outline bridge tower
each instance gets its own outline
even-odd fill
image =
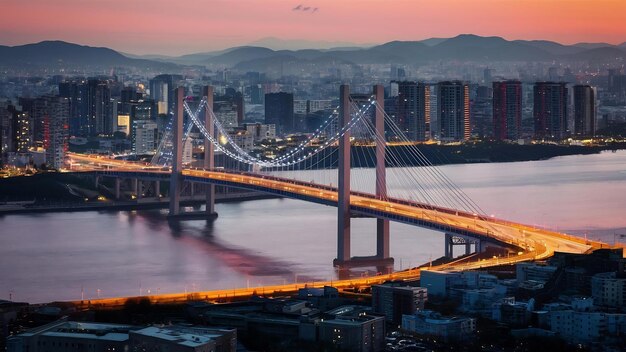
[[[350,227],[351,223],[350,202],[350,131],[346,130],[339,140],[338,163],[338,234],[337,257],[335,261],[335,265],[347,262],[351,258],[350,253],[350,236],[351,232]],[[349,123],[351,114],[350,93],[350,89],[348,85],[340,85],[340,107],[338,119],[338,128],[340,131]]]
[[[169,216],[177,216],[180,212],[180,195],[182,179],[182,155],[183,143],[182,145],[183,131],[184,91],[184,87],[179,87],[175,89],[175,111],[173,121],[173,133],[172,137],[173,145],[172,172],[171,170],[169,197],[170,197],[169,212]]]
[[[213,108],[214,94],[214,90],[212,86],[204,86],[202,89],[202,94],[206,99],[207,103],[204,110],[205,114],[205,128],[210,136],[215,137],[213,116],[212,112]],[[214,169],[215,165],[214,152],[214,144],[206,138],[204,140],[204,168],[210,170]],[[215,216],[215,185],[211,184],[207,185],[206,198],[206,214],[209,216]]]
[[[351,158],[350,131],[346,130],[339,140],[338,161],[338,234],[337,257],[334,261],[334,265],[340,267],[351,267],[375,265],[382,271],[393,264],[393,259],[389,255],[389,221],[384,219],[376,219],[376,256],[351,257],[351,221],[350,198],[350,170]],[[384,200],[387,196],[386,181],[385,158],[386,152],[384,114],[381,109],[384,109],[384,87],[380,85],[374,85],[373,90],[377,105],[375,116],[375,126],[376,132],[379,137],[376,142],[375,150],[376,168],[376,196]],[[347,126],[351,119],[350,89],[348,85],[340,85],[340,106],[338,124],[340,130]]]
[[[381,85],[374,85],[373,92],[377,106],[375,110],[375,129],[378,136],[375,149],[376,159],[376,196],[380,199],[386,199],[387,195],[385,159],[386,147],[384,113],[384,87]],[[389,258],[389,220],[383,219],[377,219],[377,244],[376,259],[385,259]]]

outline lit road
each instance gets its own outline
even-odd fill
[[[536,259],[544,259],[552,256],[554,252],[585,253],[592,249],[601,247],[601,243],[591,241],[561,233],[495,218],[481,216],[451,209],[440,208],[418,203],[392,199],[380,199],[368,194],[352,192],[350,205],[353,213],[372,216],[429,228],[449,233],[471,236],[505,244],[519,249],[519,253],[506,257],[491,258],[472,262],[450,263],[432,268],[432,270],[467,270],[514,263]],[[337,192],[335,188],[268,176],[245,173],[185,169],[182,173],[184,180],[196,182],[206,182],[266,192],[328,205],[337,205]],[[167,178],[170,171],[140,163],[109,159],[105,157],[77,154],[69,154],[73,164],[72,170],[78,172],[90,172],[97,171],[103,175],[134,177],[149,177],[158,176]],[[181,302],[193,299],[205,299],[214,300],[249,296],[255,292],[259,294],[287,293],[296,291],[305,285],[288,284],[284,285],[178,294],[164,294],[148,297],[155,302]],[[308,283],[308,287],[321,287],[331,285],[340,289],[351,287],[363,287],[393,279],[413,280],[419,277],[419,270],[410,270],[391,274],[337,281]],[[101,304],[105,306],[122,305],[126,298],[92,300],[90,304]]]

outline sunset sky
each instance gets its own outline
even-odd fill
[[[207,51],[245,44],[266,37],[362,43],[380,43],[393,40],[418,40],[434,37],[451,37],[463,33],[501,36],[507,39],[546,39],[568,44],[579,42],[604,42],[618,44],[626,41],[626,0],[337,0],[49,0],[0,0],[0,45],[16,45],[55,39],[88,45],[109,47],[121,51],[140,54],[179,54]]]

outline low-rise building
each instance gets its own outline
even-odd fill
[[[546,283],[552,276],[556,272],[557,268],[556,266],[544,265],[533,263],[517,263],[516,266],[516,278],[519,285],[527,281],[531,281],[535,282]]]
[[[391,284],[377,285],[372,286],[372,308],[375,313],[384,314],[388,322],[392,322],[397,324],[401,323],[403,314],[411,314],[418,310],[424,309],[424,305],[428,297],[427,290],[422,287],[403,286]]]
[[[512,327],[523,327],[528,326],[531,317],[531,313],[534,309],[534,300],[532,299],[527,302],[516,302],[514,298],[511,297],[502,301],[503,302],[494,303],[492,307],[492,319],[495,321],[506,324]]]
[[[615,308],[626,309],[626,277],[619,277],[616,272],[608,272],[594,275],[591,279],[591,286],[592,296],[595,304],[599,306]]]
[[[379,351],[383,350],[385,341],[385,320],[384,316],[374,315],[367,311],[366,307],[358,306],[344,306],[326,313],[329,318],[321,319],[319,326],[319,341],[331,344],[341,351],[370,352]]]
[[[237,339],[236,330],[176,326],[156,327],[141,327],[126,325],[67,321],[62,319],[30,330],[24,333],[11,337],[7,341],[7,351],[14,352],[61,352],[80,351],[99,352],[122,351],[144,352],[148,351],[197,352],[234,352],[237,348]]]
[[[131,352],[156,351],[181,352],[235,352],[237,349],[237,338],[236,329],[220,329],[189,327],[174,326],[159,327],[153,326],[129,332]]]
[[[36,328],[7,339],[7,351],[12,352],[57,352],[80,351],[100,352],[111,351],[126,351],[130,349],[129,340],[129,331],[137,329],[137,327],[126,325],[79,322],[60,320]]]
[[[475,319],[467,317],[445,317],[435,312],[428,310],[423,310],[410,315],[403,315],[402,322],[402,329],[411,332],[423,335],[440,337],[446,340],[458,341],[467,340],[474,336],[476,329],[476,323]]]

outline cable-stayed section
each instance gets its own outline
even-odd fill
[[[380,181],[376,179],[373,168],[376,164],[375,145],[386,144],[385,162],[387,167],[388,190],[385,196],[418,203],[431,209],[442,208],[462,211],[483,218],[485,212],[472,200],[437,167],[431,163],[419,149],[375,101],[371,96],[368,100],[350,100],[350,119],[345,126],[336,127],[337,115],[336,109],[313,133],[308,135],[294,146],[273,157],[267,157],[250,153],[237,144],[213,112],[204,97],[194,112],[185,100],[183,109],[189,117],[185,129],[187,137],[193,127],[197,127],[203,137],[209,141],[219,153],[241,165],[240,171],[270,174],[279,177],[328,186],[337,186],[336,172],[338,151],[338,140],[349,132],[351,137],[351,168],[352,166],[351,191],[373,194]],[[172,143],[167,138],[171,133],[171,124],[168,124],[162,141],[153,160],[159,165],[167,165],[172,153],[167,150]],[[399,142],[389,146],[386,137],[376,130],[372,116],[376,113],[383,114],[388,133],[393,134]],[[203,111],[211,115],[215,133],[211,136],[199,116]]]

